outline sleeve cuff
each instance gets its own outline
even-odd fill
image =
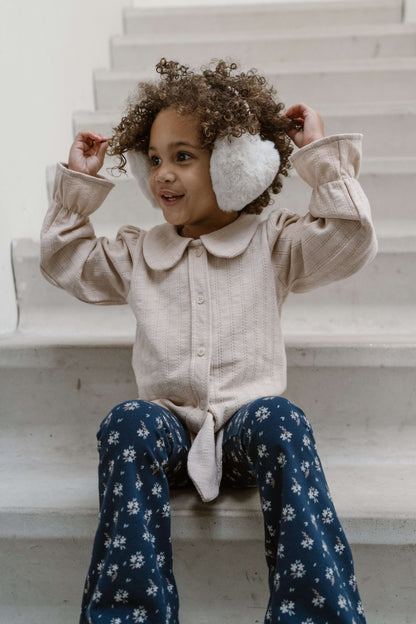
[[[87,216],[98,209],[114,186],[114,183],[101,176],[91,176],[68,169],[66,164],[60,163],[57,164],[54,186],[54,200],[64,207],[72,211],[82,215]]]
[[[359,173],[361,158],[362,133],[351,133],[334,135],[317,140],[298,150],[290,159],[300,177],[312,187],[316,188],[320,185],[347,177],[352,178],[357,178]]]

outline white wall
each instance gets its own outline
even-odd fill
[[[0,229],[0,283],[2,295],[0,309],[0,333],[13,331],[16,321],[15,299],[10,264],[10,241],[14,238],[37,237],[47,205],[45,168],[58,160],[65,160],[72,140],[72,113],[76,110],[90,110],[94,108],[92,71],[98,67],[109,67],[109,41],[111,36],[122,33],[122,7],[131,5],[131,0],[0,0],[0,55],[1,87],[0,105],[1,119],[0,182],[2,223]]]

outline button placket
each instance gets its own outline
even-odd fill
[[[191,361],[191,381],[194,391],[197,404],[206,406],[208,401],[208,386],[210,366],[211,325],[210,312],[210,307],[204,304],[209,296],[209,288],[207,258],[206,251],[200,240],[198,246],[194,247],[189,255],[189,272],[190,294],[192,303],[191,312],[191,346],[193,354]]]

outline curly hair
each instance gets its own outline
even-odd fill
[[[236,74],[238,66],[235,62],[228,63],[222,60],[212,62],[198,73],[179,63],[162,58],[155,67],[161,78],[156,82],[141,82],[128,100],[127,109],[118,126],[113,129],[114,134],[110,142],[109,155],[119,157],[119,163],[113,168],[125,173],[126,159],[123,153],[134,149],[147,154],[151,127],[160,110],[173,107],[181,114],[196,116],[200,123],[201,135],[201,147],[212,150],[216,140],[225,136],[238,137],[245,133],[260,134],[262,139],[272,141],[280,154],[280,167],[271,185],[257,198],[241,211],[259,214],[271,201],[271,193],[278,194],[282,187],[282,176],[288,176],[289,158],[292,151],[291,142],[286,132],[294,123],[281,115],[284,105],[275,100],[276,91],[255,69]]]

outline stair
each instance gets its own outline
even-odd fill
[[[304,409],[311,420],[335,504],[351,544],[368,624],[416,624],[416,295],[414,273],[416,254],[416,220],[414,210],[416,191],[416,27],[401,23],[400,0],[351,0],[343,2],[285,3],[245,6],[124,10],[125,35],[111,40],[112,68],[95,71],[96,110],[74,113],[74,132],[86,127],[107,134],[118,121],[125,97],[138,80],[154,77],[153,66],[162,55],[197,65],[220,55],[239,58],[246,67],[256,66],[272,80],[286,105],[302,100],[320,108],[328,133],[359,131],[364,133],[364,157],[360,180],[371,202],[380,250],[374,262],[352,278],[306,294],[290,296],[283,311],[288,361],[288,397]],[[13,241],[12,254],[19,314],[18,331],[0,338],[0,395],[2,419],[0,501],[0,553],[6,572],[0,581],[0,624],[73,624],[77,622],[82,589],[97,520],[97,490],[95,432],[100,421],[116,403],[137,396],[130,363],[135,324],[128,306],[100,307],[83,304],[46,282],[40,274],[38,232],[32,238]],[[225,491],[216,503],[202,504],[191,489],[172,493],[174,551],[181,602],[181,624],[250,624],[263,621],[267,593],[261,513],[255,490]],[[129,222],[146,228],[163,221],[160,213],[141,198],[131,177],[115,178],[116,187],[93,218],[98,235],[113,236],[120,226]],[[291,209],[305,211],[310,191],[294,173],[275,202]],[[47,173],[50,192],[54,173],[52,166]]]

